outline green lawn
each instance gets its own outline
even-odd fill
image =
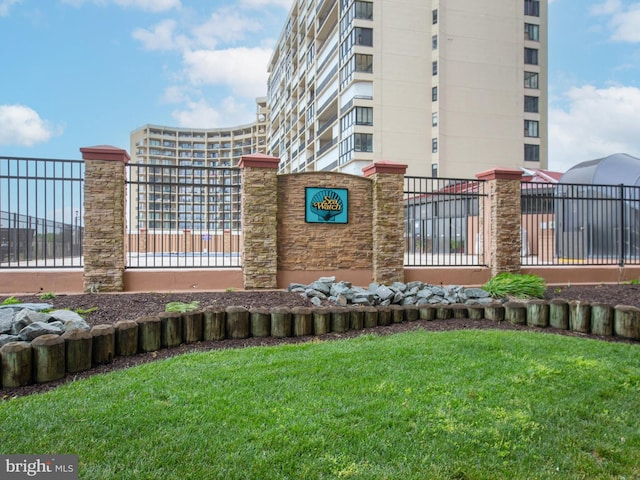
[[[68,384],[48,393],[1,402],[0,451],[4,454],[79,454],[80,478],[89,479],[534,479],[640,479],[640,345],[618,344],[570,337],[522,332],[468,330],[438,333],[419,331],[384,337],[366,336],[348,340],[190,354]]]

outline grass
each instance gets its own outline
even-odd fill
[[[3,453],[78,454],[80,479],[473,479],[589,479],[640,478],[640,346],[526,332],[468,330],[438,333],[419,331],[385,337],[367,335],[351,340],[193,353],[79,381],[42,394],[0,402]]]

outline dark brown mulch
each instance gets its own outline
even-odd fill
[[[84,317],[90,325],[112,324],[120,320],[132,320],[144,316],[158,314],[164,311],[167,303],[200,301],[200,310],[210,306],[243,306],[247,308],[270,308],[278,306],[313,306],[310,300],[298,294],[284,291],[237,291],[233,292],[211,292],[108,294],[57,295],[54,299],[42,300],[37,296],[19,296],[18,299],[25,302],[50,303],[56,308],[88,311],[93,310]],[[313,337],[278,338],[266,337],[208,342],[200,342],[128,357],[116,357],[111,364],[100,366],[79,374],[69,375],[59,381],[0,390],[0,400],[46,391],[65,383],[93,375],[133,366],[189,352],[291,343],[309,342]],[[323,340],[350,338],[364,333],[386,335],[417,329],[440,331],[463,329],[489,329],[532,330],[549,333],[596,338],[608,341],[626,341],[615,337],[598,337],[547,328],[543,329],[512,325],[506,322],[498,323],[486,320],[451,319],[445,320],[407,322],[364,330],[354,330],[341,334],[333,333],[323,336]],[[554,287],[547,290],[545,299],[562,298],[569,301],[578,300],[587,302],[640,307],[640,285],[607,285]]]

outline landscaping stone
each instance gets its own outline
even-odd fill
[[[19,341],[29,342],[43,335],[51,334],[60,335],[68,331],[81,330],[90,330],[89,324],[77,313],[70,310],[57,310],[47,313],[43,313],[44,310],[49,310],[53,308],[52,304],[40,303],[24,303],[20,304],[0,305],[0,346],[10,342]]]
[[[19,336],[21,340],[26,341],[31,341],[40,336],[47,334],[53,334],[60,335],[64,333],[61,329],[46,323],[42,322],[35,322],[26,326],[19,332]]]
[[[307,285],[297,283],[289,285],[288,291],[300,294],[309,298],[316,306],[327,300],[338,306],[358,305],[363,307],[370,306],[382,306],[399,305],[408,306],[461,304],[470,305],[487,305],[493,301],[489,293],[479,288],[467,288],[455,285],[447,286],[435,286],[418,281],[414,281],[406,283],[394,282],[390,285],[383,285],[372,281],[367,288],[354,286],[349,282],[342,281],[336,282],[334,277],[323,277]]]

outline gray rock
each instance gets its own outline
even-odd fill
[[[48,310],[53,308],[53,304],[43,303],[20,303],[18,304],[0,305],[0,309],[11,309],[15,311],[19,311],[25,309],[33,311],[37,311]]]
[[[386,305],[390,304],[391,300],[394,296],[395,295],[394,291],[389,288],[389,287],[382,285],[375,291],[375,295],[383,302],[388,301],[390,302]]]
[[[332,296],[344,295],[348,298],[353,298],[353,293],[351,290],[352,284],[345,282],[338,282],[340,283],[333,284],[330,289],[330,292]]]
[[[291,292],[292,291],[295,289],[305,289],[306,287],[306,285],[297,283],[292,283],[288,286],[287,290]]]
[[[327,298],[328,291],[327,294],[326,294],[321,291],[313,289],[308,289],[305,291],[305,295],[310,298],[312,298],[316,297],[322,300],[328,299]]]
[[[346,306],[350,303],[349,302],[347,298],[346,295],[342,294],[338,294],[335,298],[335,303],[336,303],[341,306]]]
[[[55,334],[59,335],[63,333],[61,329],[52,326],[48,323],[40,322],[35,322],[30,324],[25,327],[19,332],[19,336],[22,340],[26,341],[30,341],[42,335],[49,334]]]
[[[468,289],[464,289],[464,293],[469,299],[476,298],[485,298],[490,297],[490,294],[484,290],[479,288],[466,288]]]
[[[20,341],[21,340],[19,336],[15,335],[5,334],[0,334],[0,347],[10,342],[16,341]]]
[[[397,291],[403,292],[406,291],[407,287],[407,285],[401,282],[394,282],[391,286],[391,288],[396,290]]]
[[[7,333],[11,332],[11,328],[13,321],[13,314],[14,316],[13,310],[6,309],[4,310],[0,310],[0,334]]]
[[[434,295],[433,291],[429,288],[423,288],[417,293],[417,297],[421,299],[428,299],[434,296]]]
[[[335,276],[331,276],[329,277],[321,277],[317,280],[320,282],[331,284],[335,283],[336,279],[336,277]]]
[[[404,297],[401,303],[403,304],[401,305],[415,305],[417,302],[417,297],[415,296],[407,296],[405,297]]]
[[[318,281],[316,281],[309,285],[309,288],[316,291],[321,292],[326,295],[330,295],[331,293],[331,283],[329,283]]]
[[[14,317],[13,324],[11,330],[11,334],[18,335],[23,328],[25,328],[27,325],[38,322],[44,323],[48,323],[50,316],[46,314],[39,313],[28,309],[24,309],[16,313]]]
[[[56,310],[49,313],[52,320],[50,321],[63,321],[61,322],[70,321],[84,321],[83,317],[74,311],[61,309],[62,310]]]
[[[397,291],[394,296],[392,300],[392,303],[395,304],[401,304],[405,296],[402,292],[398,291]]]
[[[317,306],[321,306],[322,304],[322,300],[316,297],[312,297],[310,300],[313,304]]]
[[[468,299],[465,303],[465,304],[472,305],[487,305],[493,303],[493,299],[491,297],[488,297],[484,298],[478,298]]]
[[[355,294],[353,299],[353,303],[363,305],[373,305],[375,301],[375,296],[370,293],[360,292]]]

